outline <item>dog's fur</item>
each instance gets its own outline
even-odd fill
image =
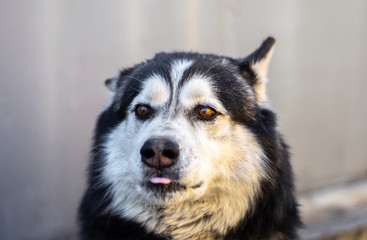
[[[99,117],[96,129],[90,165],[88,186],[80,207],[81,239],[204,239],[208,240],[231,239],[263,240],[270,239],[296,239],[296,228],[300,225],[296,203],[293,193],[293,178],[287,148],[276,128],[276,116],[267,103],[265,87],[268,63],[272,54],[274,39],[269,36],[255,52],[242,60],[208,54],[186,53],[162,53],[149,60],[123,71],[115,78],[107,80],[106,84],[112,94],[112,100]],[[209,112],[215,115],[205,116]]]

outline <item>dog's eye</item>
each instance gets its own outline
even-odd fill
[[[135,111],[137,115],[141,117],[145,117],[149,115],[151,110],[148,106],[144,105],[139,105],[138,107],[137,105],[136,111]]]
[[[203,108],[199,108],[198,114],[200,118],[206,119],[210,119],[214,117],[217,113],[213,108],[209,107],[201,107]]]

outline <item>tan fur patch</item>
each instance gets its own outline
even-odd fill
[[[268,80],[267,78],[268,68],[269,63],[274,51],[274,47],[272,47],[267,54],[265,58],[260,61],[253,64],[252,67],[255,71],[258,77],[258,79],[254,86],[254,89],[256,93],[256,97],[258,102],[261,103],[265,103],[267,100],[266,88],[266,84]]]

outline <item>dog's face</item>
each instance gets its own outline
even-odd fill
[[[113,94],[111,102],[100,119],[99,127],[104,133],[100,142],[104,157],[104,161],[101,174],[104,182],[110,186],[112,199],[110,208],[125,216],[135,217],[147,210],[144,206],[164,207],[185,202],[192,202],[208,199],[215,201],[224,201],[226,196],[241,199],[241,205],[245,197],[249,202],[255,196],[260,180],[266,177],[266,157],[255,136],[247,126],[254,120],[260,105],[265,102],[264,85],[258,83],[266,81],[261,71],[263,61],[236,60],[212,55],[175,53],[171,54],[159,54],[153,59],[121,72],[119,76],[106,82]],[[267,60],[270,54],[265,54],[261,60]],[[248,206],[238,206],[240,209]],[[106,122],[109,118],[107,128]]]

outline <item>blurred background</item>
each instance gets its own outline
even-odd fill
[[[21,240],[76,239],[76,211],[85,186],[85,172],[94,124],[97,116],[107,102],[107,91],[104,86],[104,80],[117,74],[119,70],[151,57],[157,52],[181,50],[220,54],[235,57],[244,57],[256,48],[269,34],[277,38],[276,47],[270,67],[268,92],[271,104],[279,114],[279,127],[291,147],[293,164],[296,176],[297,190],[307,228],[302,230],[303,240],[334,236],[343,230],[357,229],[360,238],[367,223],[367,33],[367,1],[317,0],[242,1],[238,0],[111,0],[107,1],[85,0],[24,0],[0,1],[0,223],[0,239]]]

